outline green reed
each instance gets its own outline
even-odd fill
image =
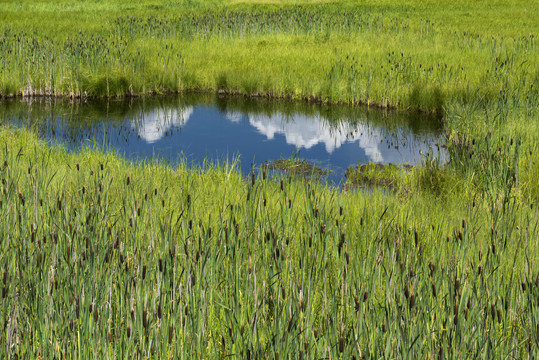
[[[124,163],[115,156],[87,150],[74,154],[39,143],[29,131],[0,130],[0,276],[2,289],[0,302],[1,358],[119,357],[126,358],[353,358],[390,357],[425,358],[536,358],[539,344],[537,210],[537,91],[536,5],[517,1],[494,4],[494,8],[458,3],[374,3],[246,5],[223,1],[213,5],[138,2],[60,3],[28,3],[24,12],[12,1],[1,5],[0,54],[0,95],[117,96],[201,90],[331,102],[362,103],[444,113],[451,162],[444,167],[429,159],[409,173],[396,172],[397,191],[341,192],[318,183],[258,172],[243,180],[235,164],[209,165],[202,169]]]
[[[234,163],[190,170],[184,164],[172,169],[158,164],[130,165],[113,156],[86,151],[73,155],[37,142],[32,134],[3,129],[1,137],[8,146],[1,153],[0,213],[2,292],[0,322],[6,329],[0,347],[3,357],[97,357],[107,356],[157,358],[227,357],[244,358],[275,357],[417,357],[532,356],[538,352],[537,210],[512,196],[502,202],[474,194],[475,185],[463,183],[464,192],[438,203],[429,188],[415,187],[412,195],[372,192],[339,192],[319,183],[272,176],[261,171],[243,180]]]
[[[6,3],[0,9],[8,20],[2,26],[0,44],[0,92],[2,96],[59,95],[77,97],[94,96],[111,97],[196,90],[213,90],[259,96],[282,97],[330,102],[362,103],[442,112],[445,105],[466,103],[483,96],[497,99],[504,96],[500,91],[523,100],[529,89],[537,88],[537,59],[533,7],[518,15],[519,28],[507,15],[517,4],[507,4],[503,11],[493,13],[481,8],[469,8],[479,14],[479,19],[498,19],[501,27],[489,32],[484,31],[485,20],[472,24],[465,22],[446,4],[428,8],[410,6],[405,17],[400,6],[309,4],[252,6],[229,4],[183,7],[170,10],[169,5],[153,6],[146,4],[125,11],[123,3],[107,2],[109,12],[90,4],[77,8],[66,7],[61,3],[49,4],[50,9],[57,7],[60,15],[49,18],[56,24],[32,21],[47,14],[48,9],[29,5],[25,18],[17,15],[14,3]],[[99,13],[99,22],[90,22],[85,16],[90,13]],[[528,99],[530,108],[536,105],[535,96]]]

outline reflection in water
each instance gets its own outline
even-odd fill
[[[379,162],[384,162],[383,158],[378,148],[378,141],[380,137],[379,131],[375,130],[369,130],[367,125],[360,123],[352,124],[348,122],[341,122],[332,126],[329,121],[320,116],[313,116],[309,117],[302,114],[297,114],[292,120],[287,120],[278,114],[269,116],[265,115],[255,115],[249,116],[249,123],[270,140],[274,139],[275,133],[284,134],[287,144],[293,145],[298,149],[309,149],[318,144],[323,144],[328,154],[332,154],[336,148],[340,148],[344,143],[349,142],[359,141],[359,145],[366,153],[370,161]]]
[[[240,122],[242,118],[242,113],[238,111],[226,111],[225,116],[227,119],[234,123],[240,123]]]
[[[174,109],[154,109],[140,115],[140,118],[131,121],[131,127],[136,130],[140,137],[150,144],[162,139],[171,128],[185,125],[194,110],[192,106]]]
[[[176,97],[114,102],[93,102],[86,104],[50,101],[29,103],[11,101],[0,103],[0,113],[2,122],[35,128],[45,138],[61,142],[71,149],[77,149],[89,142],[114,150],[130,159],[143,160],[156,157],[174,164],[182,156],[190,163],[201,164],[206,160],[224,161],[234,156],[240,156],[242,173],[248,174],[252,166],[297,155],[301,158],[332,170],[329,180],[336,183],[341,181],[347,167],[366,162],[403,163],[415,164],[421,161],[420,151],[444,158],[448,155],[437,146],[441,135],[438,119],[378,112],[350,107],[331,107],[281,102],[267,102],[242,99],[222,99],[209,96],[185,96],[180,98]]]

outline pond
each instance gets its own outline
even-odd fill
[[[147,161],[158,159],[174,166],[182,159],[194,167],[239,158],[242,173],[246,175],[254,168],[283,159],[301,159],[330,171],[327,180],[334,185],[344,181],[344,175],[348,167],[370,162],[416,165],[428,154],[446,162],[448,156],[442,145],[443,141],[441,119],[431,116],[374,110],[350,106],[330,106],[319,104],[295,103],[283,100],[265,100],[213,95],[188,94],[180,96],[155,97],[114,101],[74,101],[55,99],[7,100],[0,101],[0,122],[12,126],[32,128],[43,138],[51,143],[60,143],[72,151],[88,146],[112,151],[133,161]]]

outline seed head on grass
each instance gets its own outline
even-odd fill
[[[413,293],[411,293],[409,299],[409,303],[410,309],[413,309],[415,305],[415,294]]]
[[[147,311],[146,307],[144,307],[143,312],[143,316],[142,320],[143,322],[143,326],[145,330],[148,330],[148,318]]]
[[[434,263],[429,259],[428,263],[429,269],[429,276],[432,277],[434,273],[436,267]]]

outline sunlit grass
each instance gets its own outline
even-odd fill
[[[4,36],[0,44],[1,63],[0,94],[4,96],[22,94],[57,94],[72,96],[117,96],[197,90],[223,90],[250,95],[262,95],[333,102],[362,103],[403,108],[442,111],[444,106],[465,103],[484,96],[498,100],[501,91],[523,98],[534,85],[536,94],[538,61],[535,34],[536,6],[524,3],[497,4],[495,9],[451,3],[430,6],[414,4],[330,4],[302,2],[252,5],[223,2],[208,4],[197,3],[119,2],[108,1],[96,3],[49,2],[5,3],[0,8],[7,20],[2,24]],[[54,11],[47,22],[33,20]],[[100,13],[98,22],[90,21],[90,13]]]
[[[398,190],[340,191],[315,181],[281,179],[259,172],[244,180],[234,164],[212,164],[196,170],[183,163],[173,168],[154,162],[145,165],[127,163],[116,156],[87,149],[75,154],[39,143],[30,131],[0,130],[0,292],[0,358],[204,358],[536,358],[539,350],[539,274],[537,168],[539,62],[537,39],[538,3],[496,1],[492,3],[392,1],[343,2],[277,1],[222,1],[207,2],[115,1],[90,2],[54,1],[12,1],[0,3],[0,96],[47,95],[115,97],[196,90],[205,90],[336,103],[359,103],[410,110],[435,111],[444,115],[450,161],[445,167],[428,159],[413,171],[385,174],[398,183]]]
[[[262,172],[243,180],[234,164],[214,165],[202,171],[181,166],[171,168],[154,163],[143,166],[126,163],[117,157],[87,150],[74,154],[38,143],[31,133],[3,129],[0,136],[6,147],[1,153],[0,218],[2,291],[0,321],[7,329],[0,348],[3,356],[36,357],[101,357],[107,354],[122,357],[273,357],[362,357],[400,356],[407,353],[422,357],[454,356],[463,358],[479,352],[495,358],[508,353],[537,355],[538,259],[537,209],[517,201],[491,201],[468,183],[461,183],[460,191],[442,199],[424,182],[415,186],[411,196],[373,191],[343,193],[318,183],[284,178],[282,182]]]

